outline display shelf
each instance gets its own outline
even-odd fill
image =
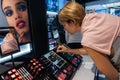
[[[54,49],[57,43],[55,39],[54,40],[53,27],[54,25],[53,24],[54,20],[56,17],[58,13],[56,12],[47,11],[47,18],[48,32],[48,36],[49,46],[49,50],[50,50]]]

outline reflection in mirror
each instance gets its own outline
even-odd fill
[[[17,37],[16,32],[14,28],[15,27],[0,27],[0,48],[1,52],[0,50],[1,55],[6,55],[10,53],[13,53],[19,51],[19,46]]]
[[[1,4],[0,5],[0,31],[1,29],[0,34],[0,45],[1,49],[0,52],[1,53],[3,57],[2,58],[0,54],[0,63],[10,60],[12,59],[8,56],[10,55],[6,56],[8,53],[9,54],[14,53],[13,56],[15,58],[20,57],[26,54],[30,54],[31,50],[32,50],[31,43],[30,25],[30,20],[29,20],[30,18],[28,6],[28,1],[30,0],[0,0]],[[3,27],[5,28],[7,29],[3,29]],[[7,27],[4,26],[9,26]],[[15,34],[12,33],[14,32]],[[3,56],[4,54],[5,56]],[[11,31],[12,30],[14,31]],[[18,42],[15,42],[16,41]],[[17,52],[18,51],[20,52]]]
[[[19,43],[23,43],[30,42],[31,41],[30,37],[29,26],[28,11],[27,4],[26,0],[11,0],[13,1],[9,0],[1,0],[1,6],[3,13],[5,16],[9,26],[13,26],[16,30],[18,34],[18,37]]]

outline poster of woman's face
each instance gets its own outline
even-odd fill
[[[8,27],[8,28],[10,27],[11,29],[11,27],[15,29],[15,33],[16,37],[15,37],[13,33],[14,31],[13,32],[9,32],[12,30],[10,29],[8,30],[10,31],[1,31],[1,34],[4,34],[4,36],[2,35],[0,35],[0,39],[1,53],[7,54],[8,53],[13,52],[13,47],[14,49],[15,50],[20,48],[16,48],[19,47],[15,45],[17,44],[16,42],[16,38],[17,40],[19,44],[31,42],[30,32],[29,21],[28,12],[27,1],[25,0],[0,0],[1,4],[0,7],[1,5],[0,12],[0,27]],[[3,28],[0,28],[1,29]],[[9,33],[6,33],[7,32]]]

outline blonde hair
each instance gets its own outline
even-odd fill
[[[10,31],[9,31],[13,36],[14,38],[16,36],[15,31],[15,29],[14,28],[10,28]]]
[[[75,20],[75,21],[77,25],[81,25],[84,18],[86,14],[83,7],[81,6],[83,5],[78,4],[80,3],[70,1],[70,2],[67,3],[61,10],[58,15],[59,22],[62,24],[64,22],[70,23],[71,21]]]

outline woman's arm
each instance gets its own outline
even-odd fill
[[[85,49],[84,48],[80,48],[78,49],[69,49],[68,52],[76,54],[85,55],[87,55],[87,53]]]
[[[72,49],[63,45],[59,45],[57,49],[57,52],[66,52],[75,54],[86,55],[87,53],[85,49],[83,48],[76,49]]]
[[[92,58],[98,69],[98,70],[111,80],[118,80],[118,72],[117,71],[110,62],[106,55],[102,54],[103,53],[97,52],[97,51],[87,47],[83,46],[84,48],[88,53],[88,56],[89,54],[91,58]]]

